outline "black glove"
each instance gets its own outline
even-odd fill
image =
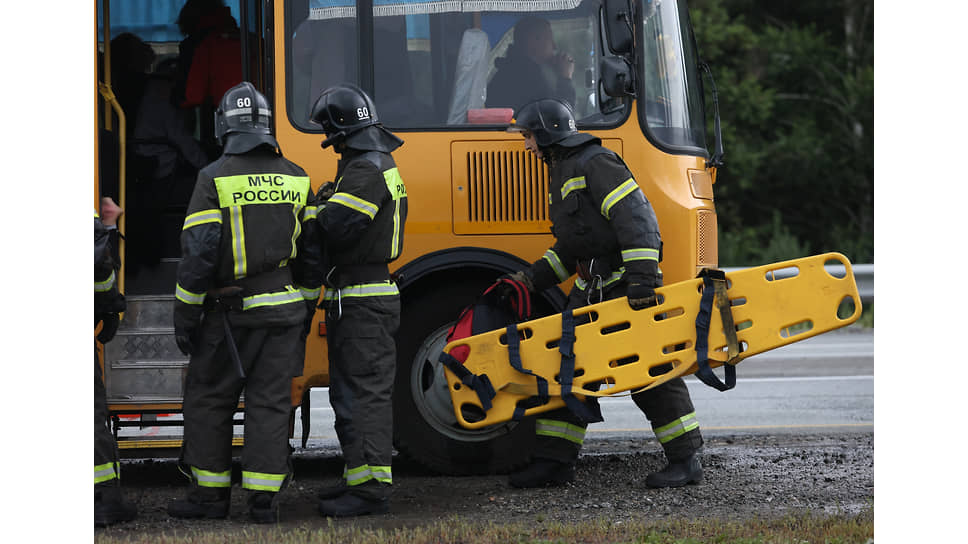
[[[104,314],[101,317],[102,328],[96,339],[103,344],[105,344],[112,340],[118,330],[120,318],[118,313],[113,312]]]
[[[654,288],[644,284],[634,283],[630,283],[627,289],[627,295],[629,306],[635,310],[639,310],[657,305],[657,301]]]
[[[531,307],[530,294],[534,289],[534,285],[530,277],[523,271],[519,271],[514,273],[501,276],[495,286],[495,292],[501,304],[520,320],[525,320],[530,319],[532,310]],[[507,281],[501,280],[508,280],[518,286],[517,288]]]
[[[335,192],[336,187],[333,182],[326,182],[321,185],[317,191],[316,195],[317,203],[320,204],[324,203],[330,199]]]
[[[176,332],[175,339],[178,347],[182,354],[187,356],[191,354],[194,348],[192,340],[194,335],[183,331]]]

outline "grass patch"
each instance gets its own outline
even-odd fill
[[[326,527],[299,526],[292,528],[249,526],[235,530],[215,532],[189,532],[179,535],[131,535],[117,538],[100,535],[96,542],[115,543],[136,541],[148,544],[169,544],[182,543],[211,544],[231,542],[293,544],[324,544],[349,542],[363,544],[443,544],[447,543],[474,544],[481,543],[555,544],[576,543],[601,544],[817,544],[864,544],[873,541],[873,506],[856,516],[801,514],[774,519],[757,519],[737,521],[706,520],[642,521],[613,522],[605,519],[576,523],[469,523],[456,517],[448,521],[408,529],[363,529],[347,527],[336,527],[331,523]]]

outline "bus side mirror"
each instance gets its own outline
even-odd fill
[[[603,7],[603,20],[607,43],[611,52],[618,55],[624,55],[632,52],[634,37],[632,19],[633,14],[632,5],[629,0],[604,0]]]
[[[600,77],[602,89],[607,96],[614,97],[622,97],[630,95],[634,95],[634,82],[632,68],[628,60],[622,57],[611,56],[602,58],[600,66]]]

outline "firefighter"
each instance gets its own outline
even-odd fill
[[[577,131],[572,109],[558,99],[540,99],[520,108],[507,131],[523,134],[526,148],[550,166],[550,215],[555,244],[527,269],[510,275],[527,286],[531,292],[538,293],[579,274],[568,298],[567,309],[625,296],[634,310],[656,305],[655,288],[660,286],[661,241],[656,214],[620,156],[602,146],[599,138]],[[703,442],[685,381],[678,378],[656,388],[632,395],[633,401],[644,412],[666,454],[668,464],[663,470],[647,475],[646,484],[651,487],[677,487],[701,481],[703,475],[698,453]],[[536,444],[530,464],[509,476],[514,487],[536,487],[566,483],[574,479],[574,468],[589,422],[602,421],[596,399],[587,397],[589,401],[542,414],[536,422]]]
[[[104,526],[119,522],[133,520],[137,515],[137,508],[124,499],[120,486],[120,464],[118,459],[116,442],[109,426],[105,387],[98,355],[97,340],[104,344],[113,339],[119,324],[119,314],[125,310],[126,302],[117,285],[117,267],[112,254],[118,236],[117,221],[123,212],[111,198],[103,198],[101,204],[101,215],[95,210],[94,219],[94,289],[95,329],[100,322],[101,330],[96,337],[94,355],[94,521],[96,526]]]
[[[320,252],[315,223],[316,205],[309,178],[302,168],[283,157],[271,132],[271,110],[266,98],[246,81],[226,91],[215,114],[215,132],[224,151],[219,159],[200,170],[181,233],[182,258],[177,270],[174,322],[177,347],[190,358],[184,389],[184,441],[179,465],[191,482],[186,498],[168,503],[169,515],[180,518],[225,518],[229,512],[231,485],[233,418],[244,388],[244,443],[241,459],[241,487],[248,491],[249,516],[253,522],[266,523],[278,521],[278,494],[290,477],[288,432],[291,408],[291,379],[302,374],[306,335],[320,291]]]
[[[326,135],[322,148],[332,147],[340,156],[334,182],[320,187],[317,220],[325,246],[324,302],[332,390],[342,393],[332,401],[345,465],[343,489],[321,494],[318,507],[321,515],[336,517],[384,513],[388,511],[392,476],[392,392],[396,361],[395,335],[400,319],[400,294],[387,268],[402,252],[407,206],[406,188],[390,153],[404,143],[381,125],[371,97],[355,86],[339,85],[325,89],[317,99],[309,115],[312,122],[322,127]]]

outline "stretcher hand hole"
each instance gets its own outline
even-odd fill
[[[810,320],[804,320],[784,327],[780,330],[780,334],[781,338],[788,338],[806,333],[813,329],[813,322]]]
[[[793,266],[786,267],[768,270],[765,275],[766,280],[770,282],[788,279],[791,279],[799,275],[799,267]]]
[[[826,272],[832,277],[838,279],[842,279],[846,277],[847,272],[847,268],[842,260],[836,259],[829,259],[824,262],[824,267]]]
[[[653,319],[658,322],[667,319],[678,316],[684,315],[686,313],[682,307],[677,308],[671,309],[654,315]]]
[[[612,368],[623,366],[639,361],[640,357],[637,355],[630,355],[632,356],[623,357],[618,359],[614,359],[609,362],[608,366]]]
[[[529,339],[534,335],[532,329],[526,327],[524,328],[518,328],[517,333],[519,340],[523,341]],[[499,344],[506,346],[507,344],[507,334],[502,334],[499,339]]]
[[[859,306],[851,296],[845,296],[840,302],[837,308],[837,317],[842,320],[853,319],[859,311]]]
[[[616,324],[603,327],[600,331],[602,335],[606,335],[623,330],[630,329],[631,325],[628,321]]]
[[[687,350],[692,348],[693,344],[692,340],[688,340],[673,344],[667,345],[662,348],[662,354],[667,355],[673,353]]]

